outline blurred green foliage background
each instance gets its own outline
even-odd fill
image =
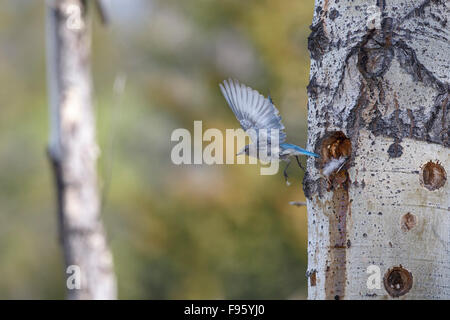
[[[256,165],[172,165],[169,152],[176,143],[170,141],[171,132],[178,127],[193,130],[193,120],[203,120],[203,128],[237,128],[238,124],[220,92],[217,84],[227,77],[234,77],[267,95],[269,90],[283,117],[290,142],[304,146],[306,139],[306,86],[308,82],[309,60],[307,41],[313,10],[313,1],[269,0],[216,0],[105,0],[111,23],[102,27],[92,5],[93,44],[92,69],[95,87],[95,103],[98,128],[98,141],[102,151],[98,164],[101,190],[104,195],[103,217],[114,256],[120,299],[302,299],[306,297],[306,209],[289,206],[289,201],[304,200],[301,184],[303,172],[292,164],[290,171],[292,186],[286,186],[281,173],[274,176],[261,176]],[[45,60],[45,1],[1,0],[0,8],[0,299],[65,298],[65,277],[58,238],[53,180],[46,154],[48,124]],[[122,94],[114,94],[113,83],[120,77],[127,77],[126,88]]]

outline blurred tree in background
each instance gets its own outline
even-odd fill
[[[304,199],[300,184],[302,172],[294,166],[290,167],[292,185],[287,187],[282,176],[259,176],[259,166],[195,165],[174,166],[170,161],[171,131],[182,127],[192,130],[194,120],[203,120],[203,128],[237,128],[238,124],[218,89],[218,82],[233,76],[267,95],[269,90],[284,119],[291,141],[304,146],[306,138],[306,86],[308,82],[309,62],[307,43],[314,1],[223,1],[201,0],[177,1],[138,0],[128,1],[110,0],[105,2],[112,23],[104,28],[94,16],[93,63],[99,142],[101,149],[99,171],[105,201],[102,211],[114,257],[121,298],[169,299],[264,298],[306,298],[306,209],[289,206],[288,201]],[[48,119],[45,79],[45,9],[42,1],[8,0],[0,3],[0,245],[0,298],[64,298],[65,279],[57,236],[54,189],[45,151],[47,141]],[[123,75],[128,80],[124,94],[118,96],[113,93],[114,80]]]

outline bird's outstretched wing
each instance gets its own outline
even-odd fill
[[[269,129],[279,129],[279,144],[283,143],[286,139],[285,127],[282,123],[281,118],[278,111],[270,99],[264,97],[257,91],[240,83],[236,80],[228,79],[219,85],[222,92],[227,102],[244,130],[245,131],[251,129],[255,130],[259,135],[259,129],[266,129],[269,136],[271,134]],[[251,137],[253,142],[256,142],[252,136]]]

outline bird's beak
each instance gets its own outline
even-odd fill
[[[236,155],[236,156],[245,154],[245,148],[243,148],[243,149],[239,151]]]

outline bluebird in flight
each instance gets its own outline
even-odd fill
[[[315,153],[311,152],[292,144],[286,143],[286,137],[285,128],[281,121],[281,117],[270,97],[266,98],[257,91],[240,83],[235,80],[228,79],[223,82],[223,84],[219,84],[221,91],[244,131],[249,135],[252,142],[250,145],[246,145],[237,155],[243,154],[250,155],[250,150],[258,150],[255,154],[257,158],[265,161],[284,160],[287,164],[283,173],[287,183],[287,169],[291,161],[291,157],[295,157],[299,166],[302,167],[298,156],[305,155],[315,157],[320,157]],[[273,129],[277,130],[279,134],[279,148],[271,146],[271,140],[268,132]],[[262,159],[262,154],[268,155],[265,159]],[[260,134],[265,131],[267,135]]]

